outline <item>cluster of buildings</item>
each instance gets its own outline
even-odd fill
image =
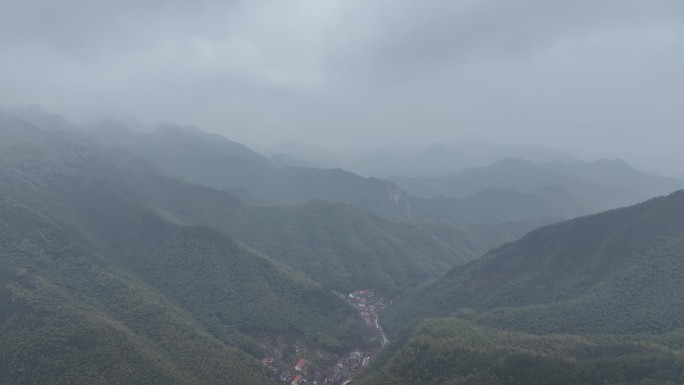
[[[365,322],[370,326],[379,330],[381,329],[378,323],[378,311],[383,309],[386,305],[380,300],[376,300],[374,291],[366,289],[360,290],[348,294],[348,301],[358,309]]]
[[[282,371],[279,377],[282,382],[288,383],[292,385],[307,385],[310,383],[313,385],[318,385],[315,381],[311,382],[304,376],[307,375],[306,369],[307,371],[309,364],[309,362],[301,357],[295,364],[292,370],[286,370]]]
[[[337,383],[343,379],[349,378],[362,366],[366,365],[368,361],[368,355],[357,350],[352,352],[347,356],[341,357],[331,371],[325,374],[325,384]]]
[[[344,380],[348,380],[362,367],[367,365],[371,354],[355,350],[347,355],[340,357],[334,367],[325,373],[310,368],[310,362],[303,358],[298,359],[293,367],[278,372],[271,357],[261,359],[262,364],[273,371],[282,382],[291,385],[322,385],[341,384]],[[340,297],[345,297],[360,313],[366,323],[373,328],[377,329],[382,338],[383,346],[387,341],[378,323],[378,311],[382,310],[385,306],[382,300],[376,299],[374,291],[366,289],[361,289],[347,295],[339,294]]]
[[[278,377],[282,382],[292,385],[327,385],[340,383],[345,379],[349,378],[362,366],[367,364],[369,356],[357,350],[339,358],[336,364],[332,369],[325,373],[310,370],[310,364],[306,359],[300,358],[291,369],[281,371]],[[267,367],[271,367],[273,363],[272,358],[264,358],[260,361]]]

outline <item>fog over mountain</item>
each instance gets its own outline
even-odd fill
[[[294,142],[287,142],[267,149],[260,146],[254,146],[255,150],[267,155],[271,155],[273,161],[282,165],[327,168],[341,167],[367,177],[416,176],[450,176],[467,168],[478,166],[486,166],[503,159],[513,157],[544,163],[557,161],[574,163],[582,160],[578,157],[566,152],[538,145],[527,145],[521,146],[501,144],[470,134],[452,143],[433,143],[424,148],[414,149],[399,148],[392,150],[380,149],[343,154],[336,154],[317,145],[304,145]]]
[[[145,0],[99,1],[0,0],[0,384],[299,385],[684,385],[684,179],[684,0],[423,0]]]
[[[666,174],[680,175],[683,112],[684,4],[678,0],[582,0],[564,3],[529,0],[444,1],[376,0],[223,1],[211,0],[189,3],[174,1],[121,1],[104,4],[89,1],[3,0],[0,18],[0,104],[38,103],[71,119],[85,119],[104,114],[131,116],[148,123],[165,120],[195,125],[242,142],[272,145],[290,141],[322,145],[335,151],[383,148],[399,145],[425,147],[437,141],[450,142],[473,132],[504,143],[527,145],[534,143],[567,150],[585,159],[623,158],[637,165]]]

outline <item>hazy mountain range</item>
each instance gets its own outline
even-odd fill
[[[466,204],[458,200],[442,199],[422,199],[442,195],[449,198],[468,198],[470,203],[489,194],[477,194],[490,189],[509,190],[512,202],[522,194],[535,195],[529,197],[528,202],[536,201],[534,209],[519,217],[493,213],[496,220],[558,220],[635,203],[640,200],[674,191],[682,185],[680,181],[670,178],[652,176],[636,170],[621,161],[607,161],[566,163],[559,161],[543,164],[511,158],[504,159],[486,167],[470,168],[448,178],[420,178],[391,177],[386,180],[374,178],[364,178],[343,169],[322,169],[287,166],[283,167],[237,143],[205,133],[192,127],[182,127],[170,124],[139,128],[111,122],[94,126],[94,135],[104,143],[122,147],[150,161],[167,174],[184,180],[230,191],[247,200],[256,203],[275,203],[300,204],[312,199],[321,199],[350,204],[371,212],[391,218],[437,218],[459,224],[468,223],[462,218],[471,218],[471,223],[492,222],[480,216],[462,215],[458,208]],[[546,191],[557,191],[553,200]],[[489,205],[487,201],[477,203],[481,206]],[[504,195],[506,191],[499,191],[498,196]]]
[[[483,190],[490,188],[508,189],[522,193],[532,193],[548,187],[561,188],[574,197],[578,203],[595,212],[636,203],[650,197],[666,194],[681,188],[684,184],[678,179],[651,175],[635,169],[622,160],[600,160],[592,162],[579,162],[567,163],[559,161],[547,163],[538,163],[517,158],[506,158],[485,167],[470,168],[447,178],[414,177],[389,177],[388,180],[395,183],[410,194],[426,197],[441,195],[449,197],[466,197]]]
[[[394,224],[347,206],[322,202],[292,209],[250,207],[226,192],[184,183],[159,175],[151,165],[120,149],[107,149],[80,135],[44,130],[7,115],[0,115],[0,214],[0,328],[0,378],[3,383],[212,383],[217,378],[233,378],[237,384],[274,383],[255,358],[263,354],[282,355],[285,340],[325,352],[322,363],[333,353],[375,343],[356,312],[329,291],[373,283],[389,292],[420,283],[449,266],[472,258],[485,248],[461,229],[433,224],[428,227]],[[438,241],[438,237],[452,233],[464,242]],[[255,246],[250,247],[231,238],[229,232]],[[295,268],[320,281],[310,280]],[[328,220],[332,229],[321,226]],[[436,226],[436,236],[428,230]]]
[[[368,384],[412,383],[453,384],[556,383],[676,381],[684,346],[682,288],[683,195],[680,191],[633,206],[547,225],[678,188],[678,180],[644,174],[621,161],[545,162],[507,158],[485,167],[468,168],[449,177],[391,178],[394,182],[360,176],[346,170],[283,166],[241,144],[195,128],[166,123],[153,126],[110,120],[82,128],[36,107],[0,112],[0,383],[108,383],[213,384],[230,377],[237,384],[277,383],[275,378],[257,360],[268,355],[287,362],[305,350],[320,367],[333,366],[339,354],[356,348],[373,349],[380,339],[337,294],[370,287],[393,301],[380,320],[393,341],[358,381]],[[611,372],[615,359],[628,369],[628,377]]]
[[[340,167],[367,177],[385,178],[391,176],[434,176],[439,177],[448,176],[467,168],[487,165],[505,158],[514,157],[542,163],[557,161],[568,162],[577,162],[582,160],[569,153],[536,145],[525,146],[503,145],[475,136],[467,136],[453,143],[435,143],[423,149],[414,152],[403,150],[383,150],[362,152],[351,155],[337,155],[319,146],[308,146],[293,142],[286,143],[259,151],[271,157],[271,159],[283,165],[328,168]]]

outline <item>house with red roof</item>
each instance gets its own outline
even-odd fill
[[[291,384],[292,385],[297,385],[301,382],[302,378],[303,377],[299,374],[292,379]]]
[[[302,371],[305,367],[307,363],[308,362],[304,359],[299,359],[296,364],[294,368],[297,371]]]

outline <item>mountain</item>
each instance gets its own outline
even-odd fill
[[[279,167],[297,167],[318,168],[317,164],[301,159],[294,155],[285,153],[280,153],[282,154],[277,154],[270,157],[271,162],[275,165]]]
[[[124,123],[113,120],[97,122],[89,127],[98,139],[109,145],[126,149],[152,162],[163,171],[172,176],[196,183],[215,185],[220,188],[241,187],[229,184],[230,181],[251,178],[253,174],[262,172],[273,167],[268,159],[241,144],[231,141],[220,135],[207,133],[191,126],[181,126],[169,123],[163,123],[152,126],[145,126],[134,123]]]
[[[682,183],[676,179],[649,175],[634,169],[623,161],[612,161],[602,160],[589,163],[567,163],[557,162],[542,164],[515,158],[507,158],[485,167],[470,168],[448,178],[433,178],[423,177],[417,178],[395,177],[388,178],[410,194],[425,197],[441,195],[449,197],[465,197],[492,188],[513,190],[522,193],[534,193],[550,187],[561,188],[573,196],[576,202],[594,212],[629,205],[654,196],[670,193],[682,187]]]
[[[532,161],[538,163],[545,163],[558,161],[566,163],[570,163],[581,162],[581,159],[567,152],[549,148],[537,144],[522,146],[500,144],[477,136],[470,135],[448,144],[449,147],[464,154],[469,157],[474,165],[487,165],[506,158],[517,158]]]
[[[318,146],[306,146],[293,142],[289,142],[271,148],[267,153],[273,158],[282,159],[285,154],[292,162],[319,168],[344,168],[367,177],[377,177],[381,178],[390,175],[408,175],[412,176],[421,175],[440,176],[449,175],[473,164],[471,161],[461,153],[442,143],[435,143],[413,154],[400,154],[387,150],[382,150],[363,152],[349,156],[338,156]]]
[[[403,170],[407,166],[408,162],[404,156],[388,150],[378,150],[359,153],[341,160],[341,167],[345,168],[365,177],[374,177],[383,178],[388,175],[395,175],[399,170]]]
[[[381,316],[380,321],[394,341],[358,382],[363,385],[410,384],[594,384],[681,384],[684,362],[684,282],[684,191],[678,191],[668,196],[656,198],[636,205],[542,227],[465,265],[455,267],[435,282],[397,299]]]
[[[521,222],[520,228],[529,229],[529,223],[541,224],[572,217],[589,212],[579,203],[568,204],[572,199],[548,199],[542,196],[527,197],[526,204],[515,206],[521,202],[521,194],[510,192],[508,198],[504,192],[498,193],[497,204],[491,204],[493,199],[485,194],[465,200],[447,199],[420,199],[409,196],[394,184],[375,178],[364,178],[342,169],[320,169],[305,167],[278,167],[267,159],[238,144],[192,128],[166,125],[131,129],[117,125],[112,126],[100,124],[95,130],[95,134],[102,142],[129,150],[159,167],[168,175],[192,182],[229,191],[243,199],[256,204],[301,204],[314,199],[349,204],[375,214],[391,219],[414,220],[442,220],[456,225],[493,224],[500,221]],[[420,157],[441,162],[452,156],[444,145],[434,145]],[[301,145],[291,144],[282,148],[304,151],[310,148]],[[283,155],[275,157],[284,163],[298,163],[298,159],[282,160]],[[467,206],[486,208],[482,213]],[[313,152],[324,152],[321,148],[314,147]],[[555,207],[555,203],[563,203],[563,207]],[[570,210],[572,204],[579,207]]]
[[[259,206],[246,204],[229,193],[202,186],[180,182],[161,175],[150,165],[121,150],[115,149],[103,149],[95,143],[80,144],[89,147],[91,152],[107,152],[111,166],[121,171],[111,175],[126,175],[111,183],[127,186],[127,194],[173,223],[207,226],[229,234],[237,240],[337,290],[349,290],[367,286],[395,294],[434,277],[448,267],[471,260],[491,248],[516,238],[532,228],[530,224],[484,225],[471,229],[431,220],[417,222],[393,221],[372,215],[349,205],[316,200],[301,206]],[[298,184],[295,177],[289,184]],[[348,173],[340,172],[343,177]]]
[[[682,383],[681,369],[684,364],[684,332],[680,330],[659,335],[595,335],[585,336],[560,334],[538,335],[487,328],[461,319],[451,318],[433,318],[422,321],[411,337],[402,346],[386,348],[355,383],[362,385],[398,385],[402,384],[425,385],[527,385],[531,384],[546,385],[608,384],[651,385],[659,384],[670,385]]]
[[[275,259],[338,291],[352,291],[362,287],[368,287],[392,295],[436,277],[446,268],[468,261],[490,248],[513,239],[519,234],[513,230],[489,226],[479,230],[471,230],[443,223],[431,222],[421,223],[395,222],[369,214],[352,206],[322,201],[313,201],[301,206],[286,207],[248,205],[223,192],[195,185],[176,186],[153,188],[154,206],[167,216],[178,222],[204,225],[221,230],[254,249]],[[457,239],[462,240],[463,244],[453,243]]]
[[[478,312],[474,317],[482,324],[533,333],[617,333],[662,332],[684,327],[684,321],[680,316],[684,310],[684,285],[681,280],[684,268],[684,190],[665,197],[656,198],[637,205],[588,216],[540,228],[517,241],[503,246],[468,264],[456,267],[439,280],[399,302],[387,312],[387,321],[396,325],[410,319],[457,314],[460,308]]]
[[[367,179],[338,168],[326,170],[304,167],[278,167],[269,160],[244,146],[217,135],[204,132],[191,127],[182,127],[168,124],[149,127],[129,127],[124,124],[107,122],[92,126],[93,133],[102,143],[123,148],[152,163],[170,176],[183,180],[232,192],[255,203],[266,203],[301,204],[313,199],[321,199],[335,202],[348,203],[378,214],[390,217],[406,217],[410,212],[406,195],[393,184],[373,178]]]
[[[684,187],[680,180],[673,178],[651,175],[636,169],[624,161],[619,159],[611,160],[602,159],[592,162],[574,162],[570,163],[560,162],[553,162],[542,165],[564,175],[591,183],[597,185],[608,185],[619,186],[642,195],[650,197],[660,195],[671,192],[677,189]]]
[[[581,181],[559,173],[534,162],[516,158],[507,158],[484,167],[470,168],[447,178],[430,178],[426,177],[416,178],[392,177],[387,179],[396,183],[411,194],[426,197],[441,195],[452,197],[465,197],[490,188],[506,189],[524,193],[533,193],[548,186],[560,186],[566,189],[582,185]]]
[[[562,186],[570,184],[568,178],[549,170],[545,169],[533,162],[515,158],[506,158],[485,167],[475,167],[464,170],[452,176],[443,178],[419,177],[410,178],[406,177],[391,177],[387,179],[400,186],[410,194],[423,197],[431,197],[439,195],[450,197],[466,197],[490,188],[506,189],[524,193],[532,193],[550,185]]]
[[[207,227],[180,223],[168,213],[151,204],[150,190],[159,180],[168,182],[159,189],[184,185],[156,174],[125,152],[106,150],[76,135],[43,130],[6,115],[0,115],[0,288],[0,382],[9,384],[30,383],[113,383],[205,384],[229,381],[240,384],[275,383],[257,361],[263,354],[284,354],[283,340],[329,352],[342,352],[368,343],[370,335],[357,313],[326,288],[228,237],[225,233]]]
[[[533,194],[516,192],[511,190],[493,188],[484,190],[464,198],[449,198],[442,196],[438,196],[430,198],[414,198],[412,206],[415,218],[434,218],[458,225],[471,226],[475,224],[492,224],[508,222],[531,222],[540,224],[546,224],[590,213],[590,209],[584,206],[562,188],[555,186],[550,186]]]
[[[258,195],[275,202],[301,204],[313,199],[318,199],[342,203],[347,203],[371,212],[391,218],[411,218],[411,211],[409,197],[394,184],[375,178],[364,178],[339,168],[335,169],[319,169],[296,167],[285,167],[253,184],[245,187]]]
[[[121,149],[104,147],[86,135],[41,129],[12,116],[0,115],[0,308],[0,379],[4,383],[216,383],[228,378],[236,384],[271,383],[271,378],[255,359],[269,354],[285,361],[293,359],[287,348],[293,344],[323,353],[322,363],[330,361],[331,354],[377,343],[355,312],[331,292],[370,287],[392,296],[430,280],[455,264],[466,262],[490,248],[521,235],[518,227],[504,224],[464,228],[433,220],[418,222],[390,221],[345,204],[313,200],[302,206],[259,206],[247,204],[225,191],[179,181],[162,175],[150,164]]]
[[[379,177],[385,179],[391,176],[410,177],[446,177],[457,173],[465,169],[475,167],[482,167],[507,158],[517,158],[539,163],[544,163],[560,161],[569,163],[582,162],[579,158],[569,153],[537,145],[522,146],[506,145],[500,144],[474,136],[467,136],[455,142],[449,143],[435,143],[415,153],[384,151],[373,151],[356,154],[352,157],[341,157],[337,163],[339,166],[365,176]]]
[[[473,165],[472,161],[460,152],[442,143],[435,143],[414,154],[399,154],[389,151],[373,151],[357,154],[353,157],[343,158],[339,163],[345,168],[363,175],[384,178],[391,175],[414,176],[430,176],[439,177],[449,175]]]
[[[357,154],[352,157],[340,157],[336,165],[367,177],[377,177],[385,179],[391,176],[410,177],[446,177],[457,173],[465,169],[475,167],[482,167],[506,158],[517,158],[539,163],[545,163],[558,161],[572,163],[582,160],[569,153],[537,145],[522,146],[506,145],[500,144],[474,136],[467,136],[455,142],[449,143],[435,143],[419,151],[412,153],[385,150],[379,151],[370,151]],[[313,159],[305,157],[303,159]]]

